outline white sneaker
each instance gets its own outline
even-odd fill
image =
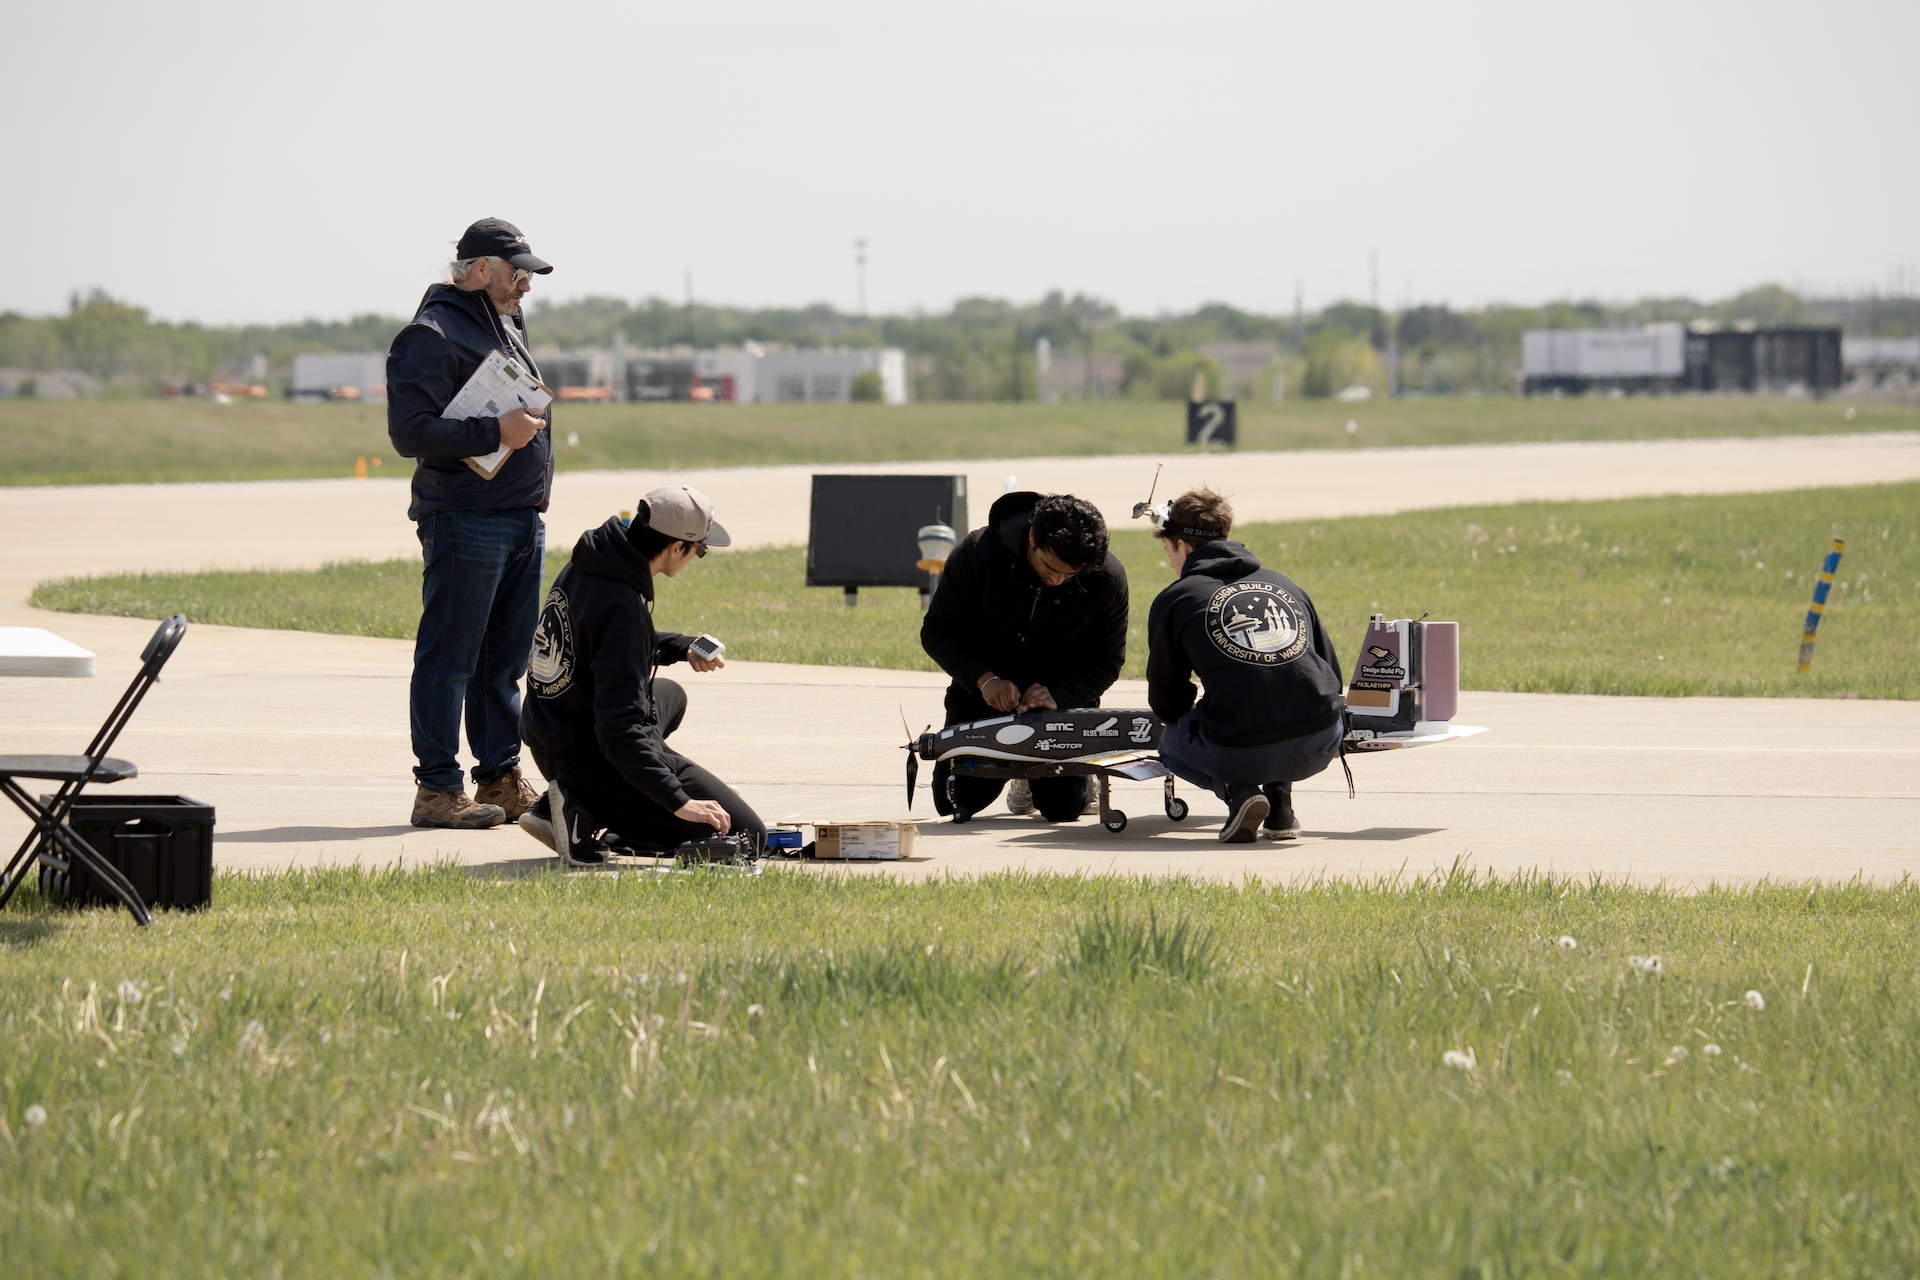
[[[1029,782],[1025,779],[1014,779],[1009,782],[1006,793],[1006,807],[1010,813],[1019,816],[1027,816],[1036,812]]]

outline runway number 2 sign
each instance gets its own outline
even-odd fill
[[[1237,443],[1237,407],[1235,402],[1230,400],[1207,399],[1188,403],[1186,440],[1189,445],[1217,445],[1232,446]]]

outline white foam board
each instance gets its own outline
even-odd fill
[[[0,627],[0,676],[91,677],[95,674],[95,654],[41,628]]]

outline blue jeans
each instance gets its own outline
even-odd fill
[[[1291,782],[1318,775],[1338,757],[1345,724],[1342,718],[1321,731],[1277,743],[1248,746],[1228,746],[1208,741],[1191,710],[1164,730],[1160,746],[1161,759],[1177,776],[1226,800],[1228,789],[1272,786],[1282,795],[1290,795]]]
[[[471,776],[482,785],[518,766],[522,755],[519,734],[520,688],[537,619],[544,564],[544,526],[536,509],[526,508],[496,512],[439,511],[420,518],[417,529],[424,555],[423,610],[417,636],[410,692],[410,721],[417,783],[432,790],[453,791],[464,787],[458,756],[461,715],[465,711],[468,741],[476,761]]]

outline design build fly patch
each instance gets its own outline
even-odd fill
[[[1249,665],[1268,666],[1291,662],[1306,650],[1309,638],[1305,611],[1290,593],[1276,584],[1254,580],[1225,585],[1213,594],[1208,604],[1207,631],[1214,644],[1230,658]]]
[[[528,672],[534,693],[541,698],[559,697],[570,688],[574,673],[574,650],[567,598],[556,585],[550,592],[541,613],[533,638],[529,655]]]

